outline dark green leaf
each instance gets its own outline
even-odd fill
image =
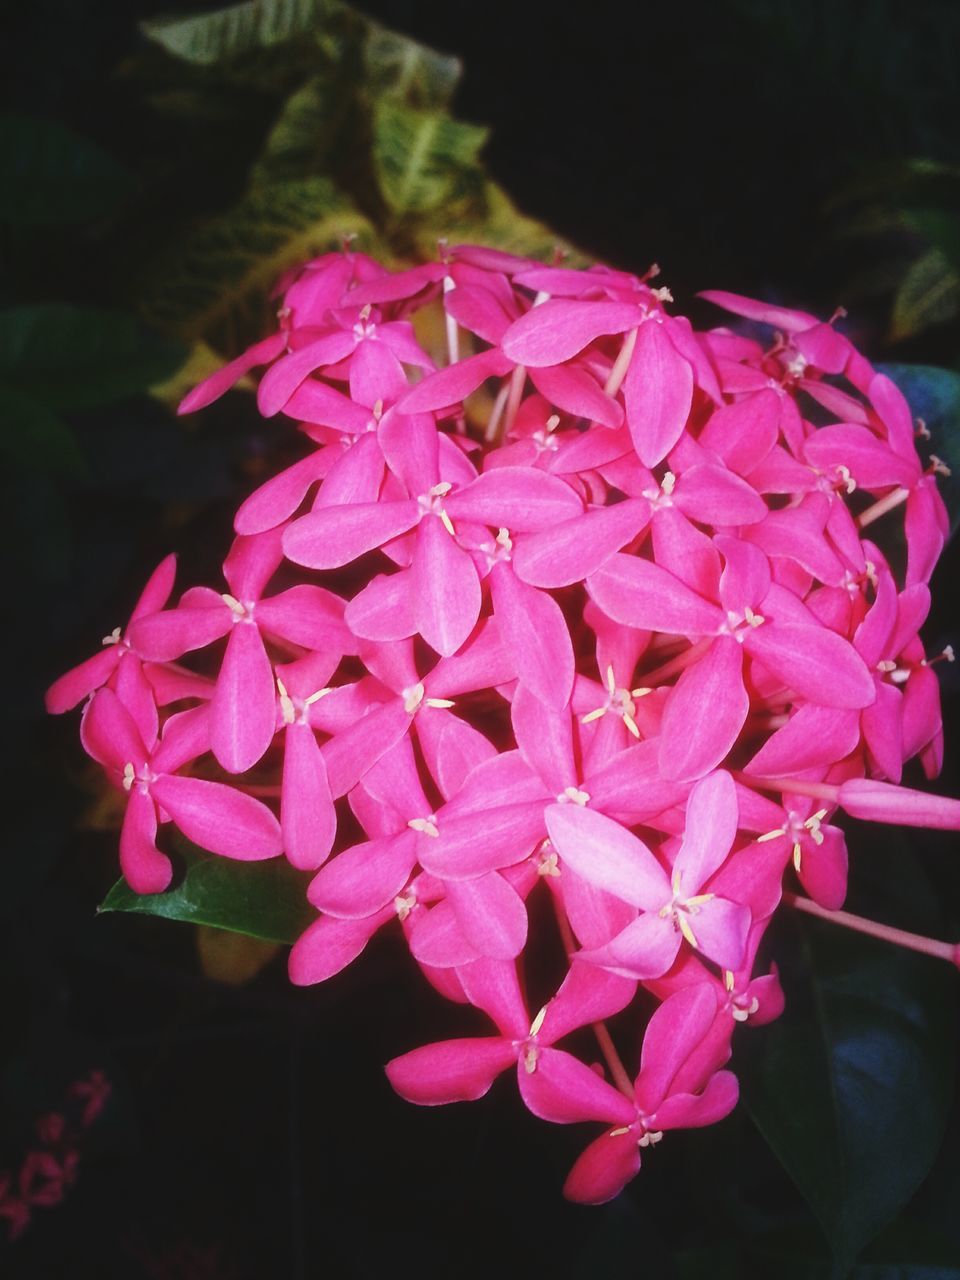
[[[174,888],[162,894],[137,896],[122,879],[115,884],[100,907],[100,912],[132,912],[210,926],[277,943],[292,943],[316,915],[306,900],[307,874],[295,871],[284,859],[248,863],[192,852],[184,858],[188,865],[183,880]]]
[[[395,215],[420,214],[442,210],[444,219],[456,218],[458,209],[467,200],[476,199],[482,186],[482,174],[479,168],[479,153],[487,137],[487,129],[454,120],[442,113],[413,110],[385,98],[377,104],[374,116],[374,161],[382,195]],[[436,234],[443,234],[445,229],[441,222],[434,229]]]
[[[14,113],[1,113],[0,118],[0,222],[26,227],[77,224],[100,216],[114,208],[130,187],[128,175],[108,154],[95,144],[75,134],[60,123],[40,117]]]
[[[192,16],[148,20],[140,25],[144,34],[177,58],[200,65],[210,65],[258,49],[278,44],[315,29],[325,15],[339,7],[335,0],[247,0],[247,2]]]
[[[150,280],[146,282],[145,314],[156,323],[189,339],[206,334],[232,350],[238,344],[232,327],[243,318],[263,317],[254,329],[262,330],[269,314],[268,294],[282,273],[316,254],[337,247],[346,235],[369,233],[369,223],[328,178],[318,177],[259,185],[228,213],[212,220],[158,262]]]
[[[912,264],[901,283],[894,300],[891,322],[891,339],[898,340],[909,337],[932,326],[944,323],[954,318],[960,310],[960,278],[952,268],[945,254],[938,248],[931,248]]]
[[[944,964],[820,922],[794,919],[782,921],[782,953],[788,1012],[781,1021],[745,1040],[740,1061],[743,1098],[751,1117],[814,1211],[838,1259],[848,1263],[891,1220],[914,1193],[933,1163],[946,1126],[955,1056],[956,975]],[[937,929],[938,912],[928,884],[904,845],[889,858],[878,841],[869,851],[871,869],[887,886],[887,917],[907,927]],[[878,914],[876,895],[870,907]]]
[[[449,106],[461,75],[461,63],[457,57],[441,53],[418,43],[406,36],[372,24],[365,43],[364,56],[368,89],[375,99],[392,98],[413,107],[426,109]]]
[[[186,355],[180,346],[146,331],[135,318],[122,313],[62,304],[39,304],[0,311],[0,379],[29,395],[53,407],[78,408],[100,405],[143,391],[172,374]]]
[[[950,469],[952,475],[938,478],[938,486],[950,511],[951,528],[955,531],[960,523],[960,372],[929,366],[891,363],[878,366],[895,381],[907,399],[914,415],[923,420],[930,433],[930,442],[921,445],[922,450],[940,457]]]
[[[84,464],[83,456],[75,435],[54,410],[40,400],[16,389],[0,385],[0,452],[11,462],[24,468],[74,472],[82,471]]]

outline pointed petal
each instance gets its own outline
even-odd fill
[[[285,850],[292,865],[300,869],[316,869],[323,863],[332,848],[336,832],[337,820],[323,758],[312,729],[307,724],[293,724],[286,728],[281,793],[281,825]]]
[[[546,1006],[546,1013],[538,1035],[539,1041],[544,1044],[553,1044],[574,1030],[594,1022],[602,1021],[620,1012],[629,1005],[636,991],[636,982],[608,972],[588,963],[574,959],[567,976],[556,995]]]
[[[144,659],[159,662],[175,661],[188,651],[205,647],[226,634],[233,624],[233,614],[223,601],[209,607],[182,607],[144,617],[131,624],[126,637],[130,645]]]
[[[326,449],[315,452],[270,479],[247,498],[238,509],[234,521],[234,528],[239,535],[251,535],[274,528],[289,518],[299,508],[312,484],[322,479],[329,467],[331,459]]]
[[[462,519],[496,528],[505,527],[512,533],[524,533],[547,529],[583,513],[582,499],[564,480],[532,467],[499,467],[484,473],[465,487],[450,494],[444,501],[444,506],[452,520]]]
[[[396,914],[392,905],[376,915],[359,920],[343,920],[325,915],[315,922],[298,938],[291,951],[288,963],[289,980],[295,985],[304,986],[323,981],[337,974],[359,956],[378,927]]]
[[[832,826],[821,826],[822,843],[814,846],[811,840],[805,840],[800,863],[799,877],[806,892],[819,904],[828,910],[840,910],[846,897],[847,885],[848,858],[844,835],[840,829]]]
[[[319,909],[337,917],[360,919],[375,913],[392,901],[407,884],[416,862],[414,831],[406,830],[398,835],[359,844],[345,850],[324,865],[311,882],[307,895],[310,902]]]
[[[521,952],[527,940],[527,916],[523,901],[507,881],[495,871],[475,879],[446,882],[447,899],[452,907],[465,937],[481,956],[497,960],[511,960]]]
[[[509,1041],[499,1037],[452,1040],[428,1045],[391,1060],[385,1069],[391,1084],[398,1094],[408,1101],[423,1105],[436,1105],[460,1101],[476,1100],[488,1092],[495,1078],[516,1060],[516,1053]]]
[[[634,304],[613,302],[573,301],[551,299],[529,311],[512,324],[502,339],[502,351],[515,363],[526,366],[542,367],[560,364],[576,355],[599,336],[624,333],[637,326],[639,311]]]
[[[599,1205],[614,1199],[639,1172],[641,1163],[636,1132],[607,1132],[589,1145],[575,1163],[564,1185],[563,1191],[564,1197],[576,1203]]]
[[[396,408],[406,414],[445,409],[462,401],[480,386],[489,377],[502,376],[513,369],[513,361],[504,356],[498,349],[494,348],[477,355],[468,357],[435,373],[429,374],[401,398]]]
[[[870,705],[876,697],[874,679],[852,645],[834,632],[822,627],[811,627],[787,623],[769,623],[750,629],[744,640],[744,646],[750,655],[800,695],[822,705],[844,708],[861,708]]]
[[[272,667],[257,626],[241,621],[233,627],[210,707],[211,746],[216,759],[230,773],[242,773],[260,760],[272,742],[276,729],[276,696]]]
[[[641,1067],[635,1086],[638,1107],[650,1114],[655,1113],[670,1092],[671,1084],[685,1062],[695,1051],[710,1029],[718,1009],[717,995],[711,982],[700,982],[684,988],[667,998],[653,1014],[645,1032],[641,1057]]]
[[[294,563],[317,569],[339,568],[412,528],[420,518],[420,508],[414,500],[368,503],[322,508],[292,522],[283,532],[283,551]]]
[[[459,546],[446,530],[438,517],[429,515],[420,522],[412,569],[412,588],[415,594],[415,607],[419,632],[430,646],[440,655],[447,656],[457,652],[476,626],[481,606],[481,589],[475,565],[470,555]]]
[[[211,852],[242,861],[256,861],[279,856],[283,847],[280,825],[273,813],[261,802],[229,785],[188,777],[163,775],[150,786],[154,797],[188,839]]]
[[[567,366],[532,368],[529,376],[539,392],[559,410],[592,423],[597,423],[609,429],[617,429],[623,422],[623,410],[618,402],[604,393],[597,381],[585,370]]]
[[[595,508],[543,531],[518,537],[513,555],[514,569],[520,579],[534,586],[549,588],[570,585],[599,570],[610,557],[637,536],[650,520],[650,505],[643,499],[630,499],[608,507]]]
[[[656,1114],[654,1122],[665,1130],[685,1129],[706,1126],[716,1123],[729,1115],[737,1104],[739,1093],[737,1078],[730,1071],[720,1071],[711,1077],[701,1094],[679,1093],[667,1098]]]
[[[407,569],[390,575],[378,575],[350,601],[345,610],[344,621],[353,634],[363,639],[378,641],[393,641],[413,636],[417,633],[416,601],[412,586],[412,572]]]
[[[762,520],[768,513],[767,505],[750,484],[724,468],[708,465],[696,465],[683,473],[676,487],[674,501],[688,517],[701,523],[730,526],[752,524]]]
[[[638,455],[645,466],[653,467],[664,458],[680,437],[690,412],[693,392],[693,372],[690,363],[680,355],[660,324],[651,321],[641,325],[633,355],[623,386],[628,426]]]
[[[300,349],[284,356],[276,362],[264,376],[259,385],[257,396],[258,407],[265,417],[271,417],[284,408],[290,398],[301,384],[317,369],[323,366],[334,364],[348,356],[356,347],[356,339],[352,333],[345,331],[334,331]]]
[[[721,897],[715,897],[697,908],[689,922],[697,942],[697,949],[704,955],[724,968],[733,971],[739,968],[743,961],[747,936],[751,922],[750,908]]]
[[[122,651],[118,645],[111,644],[60,677],[50,686],[45,695],[45,707],[49,714],[62,714],[77,706],[88,696],[107,682],[118,664]]]
[[[565,863],[569,863],[575,872],[591,883],[633,905],[646,910],[657,909],[671,898],[668,876],[645,844],[619,824],[599,813],[577,804],[555,804],[546,807],[545,820],[551,841]]]
[[[600,1077],[589,1067],[570,1054],[556,1049],[535,1047],[521,1054],[518,1064],[518,1084],[523,1101],[533,1114],[549,1122],[563,1124],[594,1120],[629,1126],[636,1117],[636,1108],[626,1097]]]
[[[520,581],[507,564],[496,564],[490,576],[491,588],[497,625],[505,646],[514,658],[519,680],[549,706],[559,709],[567,704],[573,688],[574,658],[572,645],[564,616],[558,604],[547,594]]]
[[[733,844],[738,829],[738,809],[736,791],[732,777],[725,770],[719,770],[697,783],[687,800],[686,819],[682,846],[674,863],[674,870],[681,873],[681,889],[684,894],[695,894],[726,858]]]
[[[521,861],[529,855],[537,841],[543,838],[543,801],[492,807],[482,813],[482,820],[475,811],[448,817],[442,811],[438,817],[439,837],[424,836],[419,842],[419,857],[424,869],[451,884],[454,880],[471,879]]]
[[[574,753],[573,730],[569,708],[557,711],[547,706],[529,690],[519,686],[511,707],[511,720],[517,744],[523,758],[533,771],[539,775],[547,791],[556,796],[568,786],[576,785],[577,775]]]
[[[173,871],[170,860],[156,848],[157,822],[156,806],[147,791],[135,786],[130,793],[120,835],[119,849],[121,870],[129,886],[138,894],[162,893],[169,885]]]
[[[860,739],[860,714],[857,710],[825,707],[812,703],[807,703],[800,706],[787,723],[770,737],[745,767],[746,773],[761,777],[789,776],[843,759],[855,749]]]
[[[492,1018],[503,1036],[509,1039],[517,1039],[526,1036],[530,1022],[521,991],[515,962],[483,958],[461,967],[458,972],[465,993],[471,1003]]]
[[[123,773],[126,763],[132,763],[138,770],[146,761],[148,754],[132,716],[112,689],[105,687],[96,692],[87,707],[83,721],[84,748],[97,762]]]
[[[738,738],[749,711],[749,697],[743,683],[741,646],[731,636],[719,636],[699,660],[687,668],[668,697],[664,709],[659,749],[659,766],[664,778],[675,781],[688,781],[701,777],[723,761]]]
[[[356,641],[344,620],[345,601],[333,592],[312,584],[302,583],[259,602],[256,607],[256,620],[267,632],[307,649],[352,654],[356,652]]]
[[[676,958],[681,946],[681,936],[669,918],[662,918],[656,910],[643,913],[605,946],[580,953],[583,959],[610,969],[618,974],[642,980],[659,977],[669,969]]]
[[[285,350],[286,334],[281,332],[269,336],[211,375],[191,390],[180,403],[177,412],[181,415],[197,411],[218,399],[253,367],[271,362]]]
[[[652,562],[618,553],[586,581],[589,593],[607,616],[622,624],[647,630],[694,636],[715,633],[722,625],[723,617],[718,608],[698,595],[672,575]]]

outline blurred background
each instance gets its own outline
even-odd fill
[[[475,1106],[418,1110],[393,1097],[382,1062],[429,1039],[477,1032],[478,1020],[432,994],[394,939],[379,940],[349,972],[313,991],[288,986],[284,945],[304,921],[280,905],[245,934],[126,912],[96,913],[116,878],[117,809],[76,745],[76,717],[44,718],[42,689],[125,619],[148,572],[170,549],[179,552],[181,588],[217,575],[238,501],[297,450],[291,434],[261,421],[242,387],[196,418],[177,420],[172,409],[188,386],[273,327],[269,290],[283,271],[348,235],[394,264],[434,255],[437,238],[473,239],[548,258],[556,248],[642,273],[656,260],[680,308],[701,325],[717,321],[695,292],[712,286],[829,314],[845,306],[844,330],[899,380],[934,434],[931,449],[960,465],[960,7],[948,0],[721,0],[627,6],[602,0],[564,10],[490,0],[475,6],[378,0],[354,9],[330,0],[252,0],[227,8],[168,0],[36,0],[5,15],[0,133],[0,404],[7,617],[6,850],[0,892],[0,1274],[16,1278],[96,1275],[107,1280],[290,1280],[379,1276],[403,1262],[430,1274],[541,1270],[572,1278],[636,1272],[682,1280],[770,1274],[797,1280],[956,1280],[960,1275],[960,1116],[956,1104],[957,976],[935,962],[787,919],[772,932],[770,952],[782,968],[789,1012],[776,1026],[741,1032],[734,1054],[746,1104],[714,1130],[669,1136],[622,1198],[601,1210],[576,1209],[559,1199],[565,1172],[588,1137],[528,1117],[506,1081]],[[956,841],[943,834],[881,832],[851,823],[852,908],[908,929],[960,939]],[[955,635],[956,545],[938,569],[926,648],[934,652]],[[942,666],[948,745],[943,791],[960,794],[956,667]],[[55,1203],[17,1210],[21,1178],[41,1179],[48,1156],[64,1171]],[[283,896],[269,873],[256,892]]]

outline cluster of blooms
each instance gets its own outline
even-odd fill
[[[562,269],[471,245],[442,250],[439,262],[393,273],[350,248],[316,259],[280,284],[279,330],[193,390],[181,411],[201,409],[259,366],[258,407],[296,422],[309,452],[242,502],[221,586],[188,589],[172,608],[173,557],[158,566],[125,629],[48,691],[54,713],[83,703],[82,744],[128,797],[119,848],[123,874],[138,893],[163,891],[173,870],[156,837],[165,822],[213,854],[248,860],[281,856],[314,873],[307,895],[319,914],[290,953],[292,982],[319,983],[352,962],[380,927],[398,922],[415,961],[439,993],[487,1014],[498,1034],[426,1045],[390,1062],[387,1075],[401,1096],[424,1105],[479,1098],[511,1066],[529,1110],[551,1122],[596,1121],[608,1127],[577,1160],[564,1189],[572,1199],[598,1203],[616,1195],[666,1129],[712,1124],[736,1104],[736,1078],[724,1068],[736,1024],[771,1020],[783,1007],[776,972],[754,975],[756,950],[785,889],[804,909],[834,913],[845,899],[847,850],[833,815],[958,828],[960,802],[900,786],[903,764],[916,756],[929,778],[941,768],[942,734],[937,678],[918,634],[930,604],[928,581],[947,534],[946,514],[904,397],[829,322],[725,293],[704,296],[770,334],[767,343],[724,327],[702,332],[666,309],[670,293],[623,271]],[[567,956],[565,976],[539,1013],[522,995],[531,896],[550,895]],[[636,1080],[628,1078],[604,1021],[631,1006],[641,1020],[652,1005]],[[607,1063],[606,1073],[557,1043],[592,1025]],[[907,533],[902,567],[866,536],[880,518]],[[210,664],[188,670],[179,659],[227,640]],[[948,943],[913,941],[953,959]]]
[[[70,1186],[75,1182],[85,1134],[99,1117],[111,1093],[111,1086],[102,1070],[95,1070],[68,1086],[67,1097],[74,1120],[61,1112],[51,1112],[38,1117],[35,1126],[37,1145],[28,1151],[16,1173],[0,1172],[0,1218],[6,1218],[10,1240],[16,1239],[28,1228],[34,1209],[59,1205]]]

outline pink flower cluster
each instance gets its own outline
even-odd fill
[[[10,1240],[15,1240],[28,1228],[35,1209],[58,1205],[76,1179],[85,1134],[99,1117],[113,1090],[103,1071],[93,1070],[88,1075],[73,1082],[67,1090],[67,1099],[73,1118],[61,1112],[51,1112],[38,1117],[35,1125],[36,1145],[28,1151],[16,1173],[0,1172],[0,1218],[6,1218]]]
[[[960,802],[900,786],[903,764],[917,757],[929,778],[941,768],[942,734],[937,677],[918,634],[931,602],[927,583],[948,531],[946,513],[904,397],[829,322],[725,293],[704,296],[770,334],[766,343],[723,326],[703,333],[667,310],[669,291],[610,268],[562,269],[475,246],[457,246],[434,263],[392,273],[359,252],[329,253],[282,281],[278,330],[189,394],[181,410],[201,409],[260,365],[259,409],[296,422],[307,453],[242,502],[221,585],[188,589],[171,608],[173,557],[154,572],[127,626],[48,691],[54,713],[83,703],[82,744],[128,799],[119,847],[123,874],[138,893],[162,892],[173,870],[156,837],[168,822],[207,851],[246,861],[281,856],[314,873],[307,895],[319,914],[291,951],[292,982],[315,984],[345,968],[380,927],[399,924],[414,960],[439,993],[485,1013],[498,1033],[415,1048],[386,1067],[396,1091],[421,1105],[479,1098],[510,1067],[529,1110],[552,1123],[594,1121],[607,1127],[576,1162],[564,1189],[572,1199],[598,1203],[615,1195],[667,1129],[712,1124],[735,1106],[737,1080],[724,1068],[736,1024],[773,1019],[783,1006],[775,972],[754,976],[755,955],[783,889],[798,878],[808,909],[833,912],[845,899],[847,853],[836,810],[873,820],[958,828]],[[527,1008],[521,975],[524,951],[551,944],[528,931],[531,896],[550,895],[568,964],[543,1008]],[[632,1007],[639,1021],[653,1002],[636,1079],[628,1078],[604,1021]],[[607,1063],[606,1073],[559,1043],[592,1025]],[[873,526],[906,529],[902,567],[872,540]],[[190,669],[179,660],[204,650],[210,656]]]

